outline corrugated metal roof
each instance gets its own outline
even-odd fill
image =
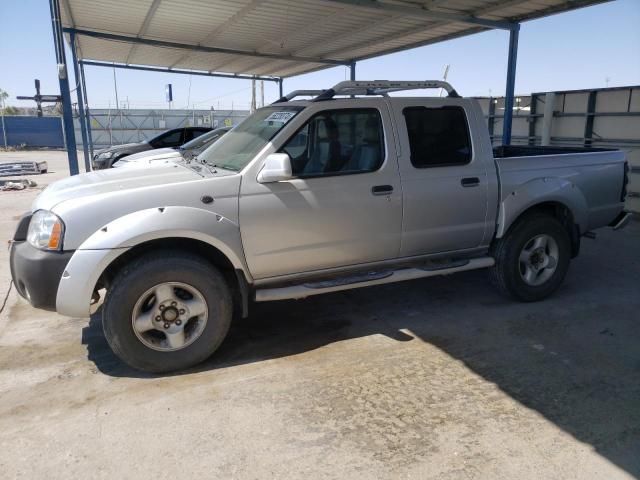
[[[64,28],[76,30],[79,59],[236,74],[288,77],[328,67],[464,36],[493,28],[492,22],[519,22],[603,2],[608,0],[424,0],[418,1],[364,0],[103,0],[99,2],[84,0],[61,0]]]

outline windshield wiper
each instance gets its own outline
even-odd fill
[[[240,169],[235,166],[230,164],[213,164],[209,166],[211,166],[215,168],[218,168],[231,171],[238,172],[239,170]]]

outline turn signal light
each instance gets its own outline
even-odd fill
[[[61,247],[62,233],[62,228],[61,223],[58,221],[53,224],[52,232],[48,244],[48,248],[53,250],[57,250]]]

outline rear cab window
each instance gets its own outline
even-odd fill
[[[431,107],[417,106],[410,106],[403,109],[403,115],[405,120],[409,143],[411,164],[416,168],[425,168],[462,165],[470,164],[472,157],[472,146],[469,131],[467,118],[463,108],[456,106]]]

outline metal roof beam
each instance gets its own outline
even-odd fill
[[[355,35],[372,30],[391,22],[395,21],[403,15],[393,15],[393,16],[380,19],[364,26],[360,28],[336,35],[331,38],[331,43],[338,42],[344,39],[353,37]],[[316,51],[327,46],[317,46],[317,39],[292,52],[292,54],[297,55],[307,51]],[[256,64],[252,64],[250,67],[245,69],[243,73],[251,70],[255,71],[269,65],[269,61],[263,61]],[[343,52],[343,48],[338,48],[326,53],[328,54]],[[421,26],[420,31],[424,30],[425,26]],[[267,72],[274,71],[273,70],[267,70]],[[315,43],[315,45],[310,45],[311,43]]]
[[[438,20],[483,26],[488,28],[510,30],[514,28],[514,24],[507,21],[497,21],[485,19],[470,15],[437,11],[427,9],[423,7],[386,3],[379,0],[323,0],[329,3],[334,3],[351,6],[355,8],[360,8],[384,12],[404,14],[408,16],[428,18]]]
[[[360,61],[400,52],[407,51],[416,48],[431,45],[445,41],[456,39],[461,37],[483,32],[487,31],[487,29],[483,27],[473,27],[473,28],[438,36],[434,38],[423,40],[409,44],[405,46],[392,48],[371,54],[357,55],[352,56],[354,61]],[[350,51],[359,51],[354,49],[353,49]]]
[[[283,64],[281,63],[274,65],[269,68],[264,69],[263,66],[255,71],[263,71],[262,75],[268,75],[272,72],[279,72],[294,69],[300,68],[302,66],[293,62],[289,62]],[[323,68],[327,68],[324,65]]]
[[[374,39],[378,43],[383,43],[398,40],[421,32],[425,30],[438,28],[446,25],[451,22],[433,20],[417,27],[413,27],[381,37]],[[403,14],[395,14],[395,15],[374,22],[359,29],[349,31],[331,38],[331,44],[350,38],[357,34],[363,33],[369,30],[374,30],[390,21],[397,20]],[[501,0],[472,12],[472,16],[487,14],[502,8],[507,8],[524,3],[530,0],[511,0],[507,1]],[[364,43],[361,41],[360,41],[322,52],[321,55],[346,54],[359,51],[357,47]],[[310,47],[304,47],[293,52],[293,54],[311,53],[318,52],[322,47],[315,45]],[[439,0],[433,0],[428,6],[434,6],[442,2]],[[360,58],[356,55],[345,55],[356,60]],[[264,62],[257,65],[257,67],[264,67],[269,62]],[[428,39],[424,44],[430,44],[435,43]],[[375,54],[364,58],[380,56],[382,54]],[[283,72],[287,76],[291,68]],[[407,48],[401,48],[397,50],[407,50]],[[512,29],[518,24],[512,24]],[[364,45],[361,50],[369,45]]]
[[[256,71],[256,69],[259,69],[269,64],[271,62],[268,60],[260,60],[256,62],[252,62],[248,67],[244,67],[241,71],[240,69],[238,73],[249,74]]]
[[[397,40],[419,33],[424,30],[429,29],[435,29],[447,25],[451,22],[440,21],[427,23],[423,26],[409,28],[399,32],[392,33],[386,36],[376,38],[377,43],[384,43]],[[472,12],[473,16],[488,14],[503,8],[508,8],[525,3],[530,0],[500,0]],[[331,55],[337,52],[344,54],[361,50],[367,46],[357,49],[357,46],[363,42],[359,42],[327,51],[322,52],[323,55]],[[421,46],[432,44],[438,42],[440,37],[436,37],[436,42],[430,39],[405,46],[392,52],[407,50]],[[371,58],[387,54],[385,53],[377,53],[373,55],[366,55],[362,57],[355,55],[349,55],[355,60]],[[513,23],[511,29],[517,28],[518,23]],[[298,54],[304,52],[301,50],[292,53]],[[476,33],[482,30],[477,30],[472,33]],[[334,37],[332,41],[336,39],[341,37]]]
[[[394,32],[384,36],[379,37],[375,40],[380,44],[382,44],[405,38],[406,37],[425,32],[426,30],[433,29],[446,25],[446,22],[437,22],[415,27],[411,27],[398,32]],[[327,55],[331,55],[335,53],[346,54],[350,52],[357,52],[370,47],[370,43],[366,43],[361,41],[358,41],[344,46],[334,48],[326,52]],[[350,57],[357,58],[355,55],[349,54]]]
[[[242,20],[253,10],[266,1],[267,0],[253,0],[253,1],[241,8],[233,15],[217,26],[203,39],[199,43],[199,45],[209,43],[224,33],[230,28]],[[171,65],[171,68],[184,61],[189,57],[189,53],[186,53]]]
[[[278,43],[282,49],[283,47],[293,39],[303,37],[309,37],[311,31],[322,28],[328,23],[336,18],[345,14],[345,8],[341,6],[336,10],[332,11],[332,13],[313,22],[313,24],[303,30],[295,29],[285,33],[284,38],[266,38],[265,41],[272,43]],[[270,63],[270,60],[259,60],[261,61],[251,63],[249,67],[246,67],[238,73],[246,73],[251,72],[256,68],[264,67]],[[217,65],[217,69],[225,68],[230,65],[237,63],[240,59],[234,59]],[[310,41],[310,43],[317,42],[317,39]],[[288,52],[291,54],[296,54],[296,52]],[[256,51],[261,52],[262,48]]]
[[[162,0],[154,0],[149,9],[143,21],[141,28],[139,29],[137,37],[145,35],[153,17],[155,14]],[[132,57],[136,50],[137,45],[133,44],[131,47],[126,59],[125,63],[129,64]]]
[[[216,77],[249,80],[261,80],[266,81],[279,82],[279,77],[242,75],[219,73],[213,73],[201,71],[194,71],[179,69],[170,69],[166,68],[123,64],[105,62],[88,60],[79,60],[80,65],[127,69],[165,73],[170,73],[190,75]]]
[[[312,38],[302,46],[297,46],[296,51],[292,51],[289,53],[296,55],[310,46],[318,43],[317,37],[312,37],[311,32],[319,28],[324,28],[325,25],[338,17],[345,15],[345,8],[340,8],[330,14],[319,19],[303,31],[296,30],[291,34],[280,40],[282,47],[295,38]],[[245,67],[241,72],[242,73],[250,72],[257,68],[260,69],[270,64],[269,60],[265,61],[253,62],[249,67]],[[225,64],[224,66],[232,64],[237,60],[235,60]]]
[[[268,53],[262,53],[255,51],[239,50],[227,48],[204,46],[179,43],[146,38],[142,38],[83,29],[65,28],[65,32],[111,41],[130,43],[180,50],[186,50],[209,53],[217,53],[244,56],[257,58],[257,57],[300,62],[317,63],[331,65],[349,65],[349,60],[340,60],[325,58],[288,55]]]
[[[376,20],[361,27],[360,28],[352,29],[343,33],[332,36],[329,41],[332,45],[346,39],[350,39],[359,34],[371,31],[375,31],[380,27],[396,21],[404,15],[398,14],[394,14],[394,15]],[[298,54],[303,54],[303,52],[308,52],[310,53],[319,51],[326,47],[326,45],[318,44],[317,40],[312,44],[308,44],[291,53]],[[425,25],[421,25],[422,30],[425,30]]]

